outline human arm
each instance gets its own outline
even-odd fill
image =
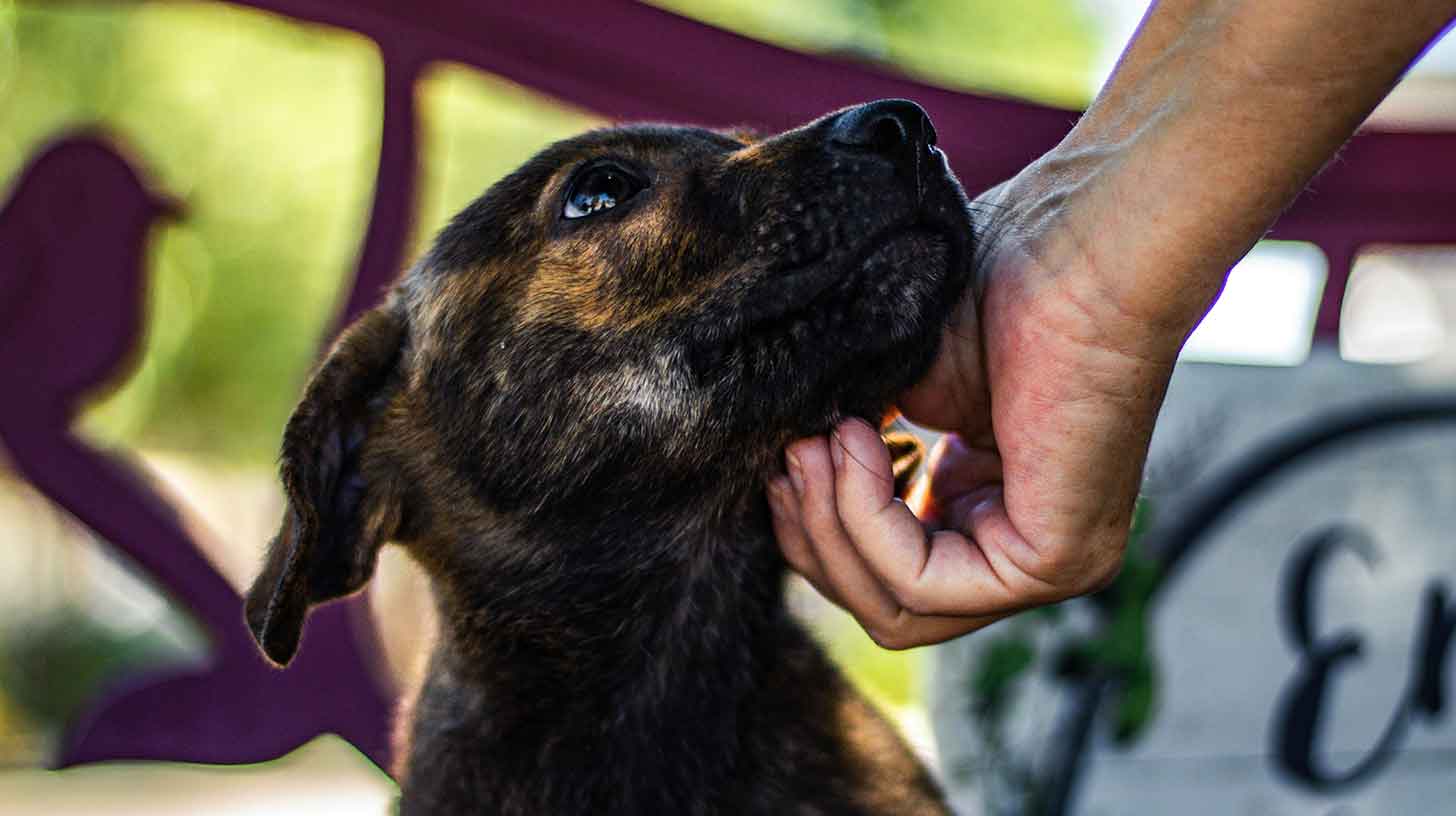
[[[1219,290],[1229,267],[1242,256],[1383,97],[1420,50],[1456,13],[1454,0],[1416,0],[1398,9],[1370,0],[1165,0],[1152,8],[1102,93],[1064,141],[1013,179],[980,199],[982,253],[974,296],[962,303],[932,371],[901,400],[901,409],[913,421],[954,432],[932,454],[928,479],[905,506],[890,495],[887,456],[872,429],[855,421],[840,426],[832,437],[801,440],[787,451],[792,477],[768,486],[776,533],[789,562],[827,595],[849,609],[882,646],[907,647],[955,637],[1025,607],[1052,602],[1102,587],[1117,571],[1153,425],[1178,351]]]

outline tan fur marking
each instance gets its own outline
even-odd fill
[[[559,323],[592,332],[630,331],[692,306],[712,282],[701,283],[675,296],[659,299],[648,305],[624,302],[607,290],[607,276],[612,273],[596,245],[586,241],[560,242],[543,251],[516,316],[518,326],[538,322]],[[663,268],[671,273],[682,264],[681,245],[662,241],[663,230],[672,229],[671,220],[656,210],[639,214],[614,232],[613,238],[629,247],[629,251],[664,259]]]
[[[742,163],[762,167],[771,167],[784,160],[784,152],[782,146],[772,141],[754,143],[729,155],[726,160],[728,164]]]
[[[478,303],[482,296],[479,290],[485,286],[487,281],[498,273],[494,269],[486,268],[478,270],[464,270],[446,274],[431,283],[429,290],[416,301],[412,335],[414,357],[419,360],[428,359],[436,354],[438,348],[448,345],[454,332],[451,321],[471,304]],[[410,368],[412,378],[418,378],[422,369],[417,366]]]

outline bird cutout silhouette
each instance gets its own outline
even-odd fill
[[[72,434],[71,425],[87,396],[124,375],[142,331],[146,247],[152,226],[176,209],[149,189],[117,150],[96,134],[65,138],[43,151],[25,171],[0,213],[0,384],[0,439],[20,474],[138,566],[192,615],[208,636],[210,654],[202,667],[171,668],[150,676],[124,678],[68,729],[59,755],[59,766],[109,759],[159,759],[222,763],[254,762],[278,757],[326,731],[343,736],[382,767],[387,767],[389,696],[378,686],[360,599],[321,609],[309,629],[307,647],[288,672],[279,672],[262,659],[244,625],[241,598],[196,547],[173,509],[118,457],[90,447]]]

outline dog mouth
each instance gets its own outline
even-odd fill
[[[820,258],[799,267],[778,272],[754,285],[745,295],[731,318],[700,325],[693,351],[693,367],[701,379],[709,379],[730,360],[737,359],[752,370],[765,348],[823,346],[858,352],[883,351],[902,339],[903,327],[921,322],[915,319],[926,308],[932,292],[942,289],[940,282],[955,275],[958,247],[949,227],[917,219],[880,230],[845,259]]]
[[[898,287],[905,282],[907,270],[928,260],[929,256],[948,255],[949,240],[941,230],[926,224],[914,224],[885,230],[865,244],[849,263],[817,263],[779,274],[761,284],[747,297],[740,319],[739,335],[754,335],[866,297],[894,298]]]

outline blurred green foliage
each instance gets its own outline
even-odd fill
[[[352,35],[301,28],[267,15],[203,4],[19,4],[10,7],[1,37],[13,50],[0,77],[0,120],[6,123],[0,149],[0,172],[8,180],[41,143],[70,130],[98,126],[121,139],[150,180],[185,203],[183,219],[160,230],[151,246],[149,314],[137,369],[90,417],[85,429],[110,442],[179,448],[232,461],[267,461],[337,297],[364,225],[378,131],[380,70],[367,42]]]
[[[439,64],[425,76],[418,98],[423,112],[421,196],[417,235],[417,251],[422,249],[434,232],[499,177],[516,168],[546,144],[604,124],[604,120],[545,98],[519,86],[461,65]]]
[[[1141,496],[1135,505],[1123,567],[1112,585],[1090,597],[1098,612],[1096,631],[1059,644],[1048,662],[1055,675],[1064,680],[1086,681],[1091,678],[1106,678],[1112,683],[1110,708],[1113,740],[1124,747],[1137,741],[1156,715],[1159,690],[1159,676],[1152,649],[1151,602],[1165,575],[1159,562],[1145,551],[1143,540],[1152,524],[1153,506],[1149,500]],[[968,680],[973,715],[992,744],[999,744],[1018,691],[1036,669],[1040,634],[1057,629],[1064,619],[1060,603],[1029,610],[1011,618],[994,633],[982,636],[989,639]],[[1035,776],[1027,770],[1025,779]]]
[[[62,606],[57,611],[25,621],[0,641],[0,688],[4,689],[8,704],[18,709],[30,723],[52,734],[84,712],[108,682],[133,670],[171,665],[184,665],[196,659],[194,644],[201,644],[201,636],[184,617],[176,617],[168,627],[122,630],[99,621],[93,613],[73,606]],[[170,630],[180,627],[186,630],[181,640]]]
[[[1152,600],[1166,576],[1162,565],[1144,549],[1142,541],[1151,524],[1153,509],[1150,501],[1141,497],[1136,504],[1122,570],[1112,585],[1094,597],[1101,608],[1103,624],[1099,633],[1083,641],[1069,645],[1059,657],[1059,672],[1068,677],[1104,676],[1112,680],[1111,699],[1112,738],[1116,744],[1126,747],[1136,742],[1156,715],[1160,689],[1160,679],[1153,649]]]

